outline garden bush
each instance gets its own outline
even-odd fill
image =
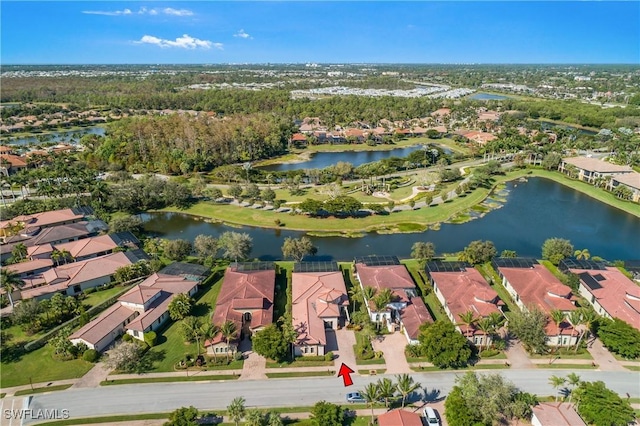
[[[151,347],[155,346],[157,340],[157,336],[155,332],[153,331],[149,331],[151,332],[144,333],[144,341]]]
[[[334,356],[333,352],[329,351],[331,352],[326,353],[324,357],[325,360],[328,361],[332,361],[334,357]]]
[[[126,333],[122,336],[122,340],[126,342],[128,342],[132,341],[133,337],[130,334]]]
[[[83,360],[93,363],[97,362],[100,357],[100,354],[94,349],[87,349],[82,356]]]
[[[495,349],[487,349],[480,352],[479,355],[482,358],[487,358],[495,356],[499,354],[501,352]]]

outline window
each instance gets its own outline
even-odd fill
[[[139,337],[139,332],[137,330],[133,330],[135,331],[133,332],[135,337]]]
[[[314,353],[314,347],[310,347],[309,350],[310,348],[310,353]]]

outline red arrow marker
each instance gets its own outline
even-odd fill
[[[354,370],[353,370],[349,367],[343,363],[342,363],[339,370],[338,375],[338,377],[342,376],[343,377],[344,385],[345,387],[353,385],[353,381],[350,375],[350,374],[354,373]]]

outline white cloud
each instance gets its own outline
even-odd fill
[[[195,14],[191,11],[186,9],[176,9],[168,7],[161,9],[148,9],[145,7],[141,7],[137,12],[133,12],[129,9],[118,10],[114,11],[83,11],[82,14],[88,14],[110,16],[144,15],[157,15],[161,13],[166,15],[183,17],[186,16],[192,16]]]
[[[168,8],[164,8],[162,11],[164,14],[176,16],[192,16],[193,12],[189,10],[185,9],[179,9]]]
[[[194,49],[198,48],[207,49],[214,48],[219,50],[223,50],[223,43],[216,43],[206,40],[198,39],[185,34],[181,37],[179,37],[174,40],[163,39],[149,35],[144,35],[140,40],[135,42],[139,44],[153,44],[163,48],[169,48],[174,47],[188,49]]]
[[[237,37],[247,39],[254,39],[242,29],[240,29],[235,35],[234,33],[234,37]]]

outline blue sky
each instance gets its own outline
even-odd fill
[[[640,63],[640,1],[613,2],[602,1],[558,2],[493,1],[477,2],[393,2],[389,1],[367,2],[275,2],[151,1],[39,2],[2,0],[0,4],[1,19],[0,60],[2,64],[223,63],[354,63]]]

